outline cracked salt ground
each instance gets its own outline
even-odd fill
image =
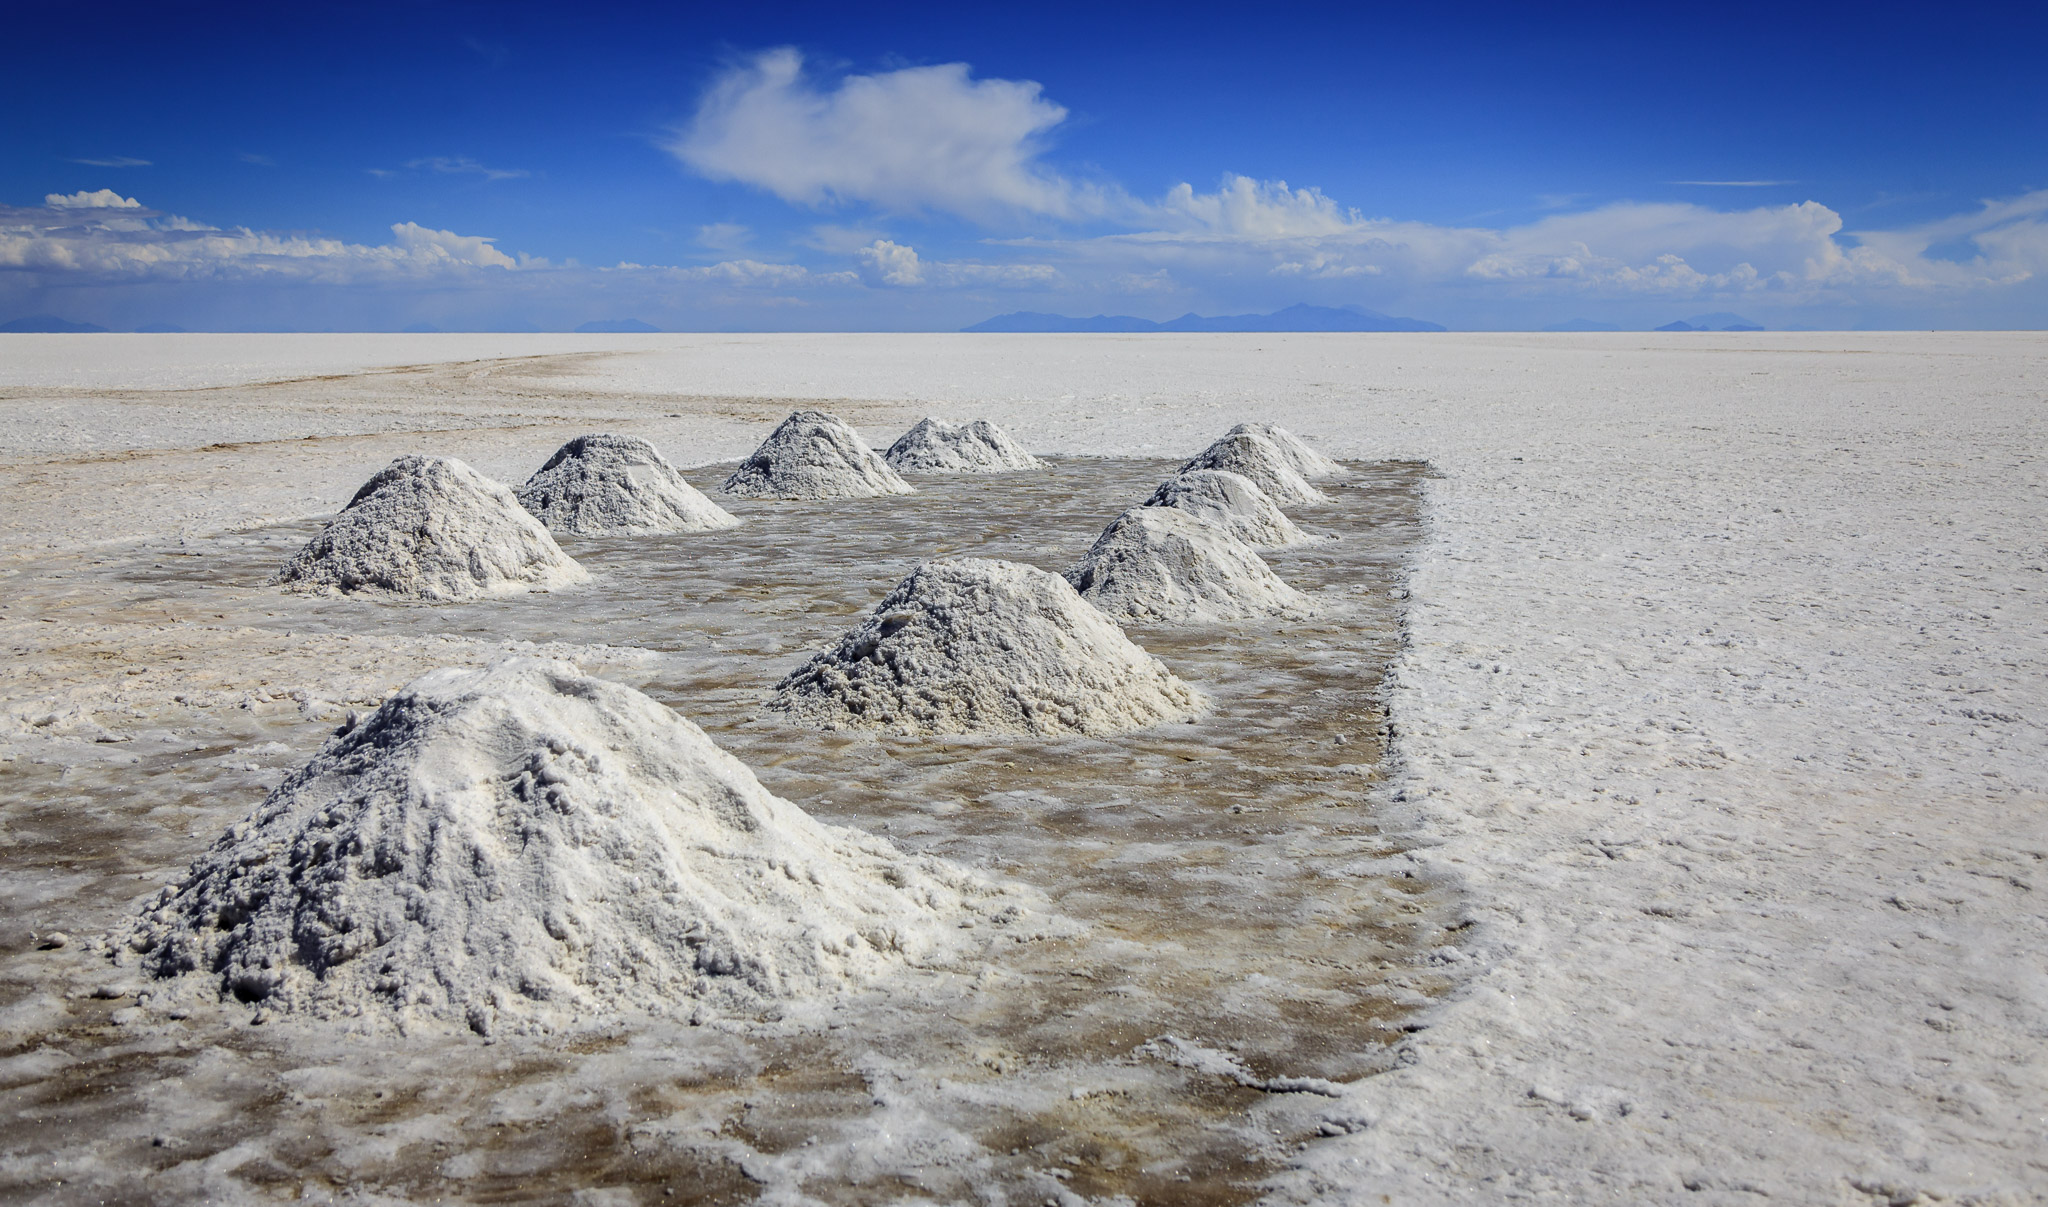
[[[425,664],[479,664],[522,641],[667,700],[813,816],[1038,886],[1085,937],[1011,945],[976,975],[913,971],[888,987],[703,1027],[631,1022],[540,1040],[421,1036],[368,1053],[331,1030],[236,1009],[169,1019],[84,948],[8,953],[10,1050],[0,1064],[14,1110],[0,1159],[0,1187],[64,1180],[83,1198],[138,1192],[188,1198],[277,1193],[550,1197],[593,1187],[660,1202],[1003,1196],[1014,1203],[1127,1195],[1140,1202],[1239,1202],[1299,1144],[1365,1126],[1320,1089],[1383,1067],[1411,1012],[1448,986],[1455,909],[1360,809],[1383,752],[1377,681],[1398,640],[1395,583],[1417,529],[1415,464],[1356,465],[1308,525],[1344,536],[1268,555],[1277,573],[1326,606],[1314,620],[1131,631],[1140,644],[1217,699],[1213,717],[1109,740],[900,739],[803,731],[758,708],[780,676],[863,614],[923,556],[973,553],[1064,569],[1117,512],[1145,498],[1177,461],[1055,459],[1046,474],[923,485],[913,497],[818,503],[733,502],[741,528],[685,538],[564,540],[595,582],[550,596],[423,606],[284,596],[261,582],[316,525],[292,524],[183,546],[137,546],[13,579],[26,599],[68,620],[67,658],[43,660],[53,682],[120,661],[144,668],[98,709],[42,724],[48,761],[0,763],[0,821],[17,869],[0,901],[15,934],[104,931],[314,749],[346,708],[367,708]],[[153,617],[212,625],[149,639],[132,622]],[[125,620],[119,649],[84,622]]]

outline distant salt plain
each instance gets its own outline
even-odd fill
[[[832,408],[881,445],[924,414],[997,420],[1035,452],[1185,456],[1240,419],[1278,421],[1347,460],[1427,460],[1427,529],[1408,572],[1404,638],[1388,700],[1395,732],[1375,817],[1402,837],[1417,873],[1456,898],[1458,930],[1431,957],[1455,987],[1382,1071],[1321,1104],[1330,1133],[1280,1155],[1265,1189],[1278,1202],[1452,1202],[1517,1194],[1583,1201],[2027,1202],[2048,1194],[2048,740],[2048,339],[2036,334],[1528,336],[8,336],[0,344],[1,576],[137,539],[249,529],[326,514],[398,452],[449,452],[515,482],[567,436],[607,428],[647,437],[683,466],[735,459],[797,402]],[[14,656],[1,682],[8,749],[31,759],[50,688],[36,668],[63,661],[82,638],[10,602],[0,614]],[[11,1035],[27,1037],[58,1007],[36,996],[0,1004]],[[9,1086],[64,1058],[31,1044],[9,1059]],[[9,962],[55,959],[7,935]],[[10,1180],[31,1174],[36,1154],[14,1152]]]

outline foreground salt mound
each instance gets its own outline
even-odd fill
[[[1220,470],[1238,474],[1250,480],[1278,505],[1325,503],[1330,501],[1293,467],[1289,460],[1272,441],[1255,432],[1233,429],[1183,466],[1180,472],[1199,470]]]
[[[399,458],[368,481],[324,530],[284,564],[275,579],[292,590],[342,592],[368,591],[430,601],[449,601],[559,587],[587,581],[590,576],[561,550],[547,530],[522,506],[511,490],[454,458],[410,455]]]
[[[611,433],[580,436],[563,445],[516,493],[521,504],[552,531],[582,535],[693,533],[734,527],[739,521],[695,489],[648,441]]]
[[[797,411],[788,416],[722,485],[723,492],[742,497],[801,499],[857,498],[914,493],[914,489],[857,436],[853,429],[833,415],[820,411]]]
[[[984,419],[960,425],[927,416],[891,445],[884,457],[888,464],[900,471],[932,473],[994,473],[1041,469],[1044,463],[1026,451],[998,426]]]
[[[732,1011],[851,986],[899,965],[953,955],[969,918],[1001,894],[940,860],[908,857],[877,837],[823,824],[765,790],[745,766],[672,710],[632,689],[589,677],[567,663],[512,657],[484,670],[437,669],[412,682],[356,727],[340,732],[145,909],[122,954],[158,977],[202,977],[222,995],[313,1016],[465,1023],[475,1030],[550,1028],[590,1014],[631,1010],[688,1013],[699,1004]]]
[[[1107,527],[1081,562],[1065,575],[1079,594],[1107,615],[1122,621],[1182,623],[1235,620],[1274,615],[1305,616],[1314,610],[1309,598],[1280,579],[1251,547],[1217,524],[1174,508],[1140,507],[1127,510]]]
[[[1223,527],[1241,542],[1259,548],[1274,548],[1311,540],[1254,482],[1240,474],[1219,470],[1194,470],[1180,473],[1162,483],[1142,507],[1177,509]]]
[[[1025,565],[984,558],[924,562],[889,594],[866,621],[787,677],[776,689],[768,706],[824,726],[885,727],[912,733],[1110,734],[1195,717],[1207,702],[1135,643],[1059,576]]]
[[[1291,467],[1304,478],[1309,480],[1342,476],[1346,471],[1338,462],[1315,449],[1300,437],[1287,429],[1270,423],[1242,423],[1233,427],[1227,435],[1246,434],[1259,435],[1271,442]]]

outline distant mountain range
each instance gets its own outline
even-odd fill
[[[1584,319],[1577,318],[1543,327],[1541,331],[1547,333],[1572,333],[1617,332],[1623,330],[1619,325]]]
[[[629,318],[585,322],[574,329],[575,333],[631,334],[660,333],[661,329],[637,319]]]
[[[962,329],[967,333],[1155,333],[1400,332],[1444,332],[1446,327],[1419,319],[1391,316],[1357,307],[1334,308],[1300,304],[1273,313],[1207,317],[1190,313],[1162,323],[1130,316],[1097,315],[1086,319],[1035,312],[1019,312],[998,316]]]
[[[95,324],[75,322],[46,314],[26,317],[0,324],[0,333],[104,333],[109,329]]]
[[[1764,326],[1742,316],[1728,312],[1715,312],[1669,323],[1654,329],[1660,332],[1715,331],[1764,331]]]

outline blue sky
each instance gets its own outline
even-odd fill
[[[1348,303],[1468,328],[1530,328],[1577,317],[1644,327],[1701,312],[1734,311],[1773,326],[2042,327],[2048,310],[2048,16],[2011,7],[1843,5],[1466,6],[915,5],[101,4],[12,0],[0,135],[0,320],[41,311],[119,328],[166,321],[197,329],[554,328],[631,315],[667,329],[951,329],[1012,309],[1168,317]]]

